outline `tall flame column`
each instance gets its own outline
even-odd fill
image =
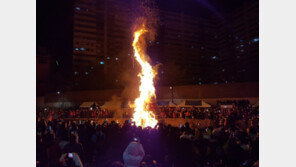
[[[145,27],[144,23],[139,29],[134,32],[134,39],[132,44],[134,51],[134,56],[137,61],[141,67],[141,72],[137,75],[140,79],[140,85],[139,87],[140,95],[134,102],[135,111],[133,115],[132,121],[134,121],[136,126],[140,126],[144,128],[149,126],[150,127],[154,128],[155,126],[158,122],[155,118],[155,114],[151,111],[147,111],[149,110],[149,104],[151,100],[152,97],[155,97],[155,90],[154,83],[153,81],[156,74],[152,67],[145,58],[145,51],[144,53],[145,46],[143,43],[139,42],[143,34],[147,33],[148,31]]]

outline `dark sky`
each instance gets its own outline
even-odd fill
[[[73,48],[71,48],[73,43],[72,38],[72,33],[71,31],[73,26],[71,21],[73,16],[73,0],[37,0],[36,18],[37,22],[37,57],[38,55],[38,48],[43,47],[47,48],[48,52],[52,56],[53,60],[59,62],[59,66],[56,71],[53,75],[56,76],[61,75],[62,80],[65,80],[65,82],[70,79],[71,75],[72,59],[72,52]],[[239,9],[243,4],[243,3],[248,1],[251,2],[257,0],[155,0],[156,5],[159,9],[169,11],[176,12],[180,12],[188,15],[204,17],[212,17],[213,15],[221,19],[227,19],[226,16],[233,11]],[[131,2],[136,0],[124,0],[122,1]],[[64,81],[61,81],[61,85],[63,85]]]
[[[64,56],[72,54],[67,52],[72,51],[71,46],[72,48],[72,32],[68,30],[72,30],[72,23],[71,19],[73,15],[72,10],[71,0],[37,0],[37,7],[36,11],[37,15],[36,17],[37,23],[37,53],[38,55],[38,47],[44,47],[48,49],[49,54],[53,56],[54,61],[58,61],[60,65],[61,71],[59,72],[67,73],[62,70],[71,67],[71,57]]]
[[[37,45],[41,45],[54,43],[58,42],[60,30],[62,25],[63,20],[69,12],[68,10],[65,10],[65,7],[71,8],[71,0],[38,0],[37,3]],[[217,16],[221,15],[223,17],[227,13],[240,7],[244,2],[253,0],[156,0],[155,2],[160,9],[171,11],[180,12],[191,15],[197,15],[206,17],[212,14]]]

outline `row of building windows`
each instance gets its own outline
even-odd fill
[[[79,20],[78,19],[87,21],[88,22],[96,23],[96,19],[97,21],[96,17],[92,17],[84,16],[76,14],[75,15],[75,20]]]
[[[87,51],[94,52],[96,50],[87,48],[86,49],[82,47],[83,48],[77,48],[77,47],[73,50],[78,51]]]
[[[79,6],[76,6],[75,9],[77,11],[84,11],[88,12],[91,11],[87,8],[83,8]]]
[[[115,57],[115,60],[118,61],[120,59],[117,57]],[[110,59],[109,55],[108,57],[106,57],[107,60],[111,60]]]
[[[90,6],[94,6],[96,3],[96,1],[87,1],[89,2],[82,1],[78,1],[75,3],[79,5],[80,4]]]
[[[78,41],[76,42],[75,43],[75,44],[80,45],[93,46],[97,45],[95,44],[97,43],[87,43],[83,41],[84,42]]]
[[[96,19],[96,15],[92,14],[82,13],[76,13],[76,15],[84,16],[88,18],[92,18]]]
[[[74,26],[76,26],[86,28],[96,29],[96,26],[94,25],[89,25],[76,23]]]
[[[82,39],[91,40],[97,40],[97,38],[93,37],[79,36],[74,36],[74,38]]]
[[[75,48],[76,51],[80,51],[78,50],[84,51],[86,49],[84,48]]]
[[[75,30],[75,32],[89,34],[96,35],[98,33],[89,31],[79,30]]]
[[[75,21],[87,23],[91,24],[89,23],[94,24],[95,24],[95,21],[93,20],[89,20],[85,19],[75,18]]]

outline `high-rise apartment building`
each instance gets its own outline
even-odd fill
[[[168,84],[198,84],[209,83],[213,84],[233,82],[257,81],[258,65],[259,60],[258,55],[258,3],[247,3],[240,8],[224,15],[227,21],[213,15],[208,17],[191,16],[180,12],[173,12],[162,9],[158,9],[158,26],[157,35],[155,41],[148,41],[148,51],[153,64],[161,63],[165,65],[172,60],[181,69],[186,71],[184,76],[178,76],[179,82]],[[75,0],[73,4],[73,67],[74,77],[83,80],[88,77],[100,77],[96,75],[92,76],[93,71],[100,71],[109,77],[100,79],[104,82],[108,79],[112,82],[116,83],[120,83],[119,76],[121,72],[121,66],[125,63],[129,63],[132,67],[132,26],[135,19],[133,15],[134,10],[133,5],[130,0]],[[159,71],[160,78],[165,78],[166,72],[164,68]],[[86,79],[88,83],[92,81]]]
[[[216,43],[218,47],[218,52],[217,59],[218,63],[215,70],[213,72],[217,77],[210,77],[218,81],[211,81],[220,83],[253,81],[258,81],[259,77],[259,8],[258,1],[254,0],[255,1],[245,2],[244,5],[228,14],[225,17],[227,21],[217,22],[217,35],[218,35]]]
[[[103,46],[99,36],[103,34],[98,32],[97,21],[97,16],[96,1],[90,0],[74,0],[73,32],[73,68],[76,73],[81,72],[87,72],[91,66],[94,66],[103,60],[103,55],[101,51]]]
[[[187,74],[183,76],[185,77],[180,76],[180,80],[177,84],[184,84],[189,83],[194,81],[199,82],[205,75],[204,64],[208,57],[214,57],[217,53],[217,48],[215,44],[214,38],[215,30],[215,23],[210,20],[205,19],[200,17],[195,17],[187,15],[180,13],[165,11],[160,11],[159,17],[160,19],[160,28],[157,40],[155,43],[156,46],[159,45],[157,52],[159,52],[159,58],[161,62],[165,64],[170,61],[174,61],[177,66],[183,69],[186,69]],[[162,71],[165,76],[166,71]]]

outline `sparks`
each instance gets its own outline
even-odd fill
[[[133,116],[132,121],[134,121],[136,126],[140,126],[144,128],[149,126],[150,127],[154,128],[158,122],[155,118],[155,114],[151,111],[149,111],[149,105],[152,97],[155,97],[155,90],[154,83],[153,81],[156,74],[152,67],[145,58],[146,54],[145,56],[144,50],[145,46],[140,42],[139,41],[143,34],[147,33],[148,31],[145,26],[144,23],[139,29],[134,32],[134,39],[132,44],[134,51],[134,56],[141,67],[141,71],[138,75],[139,78],[140,76],[140,87],[139,85],[140,96],[134,101],[134,105],[133,106],[135,107]]]

